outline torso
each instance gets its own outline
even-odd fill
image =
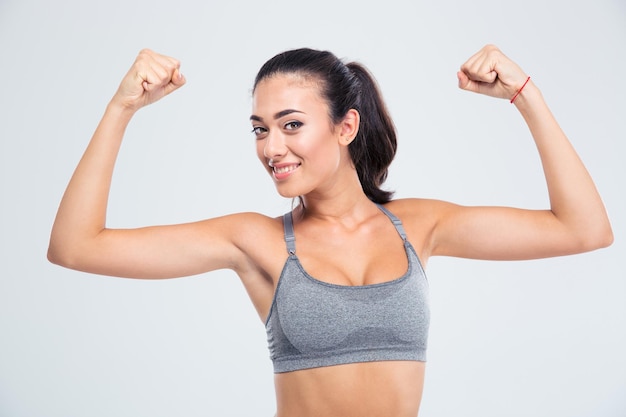
[[[302,370],[276,374],[275,379],[278,412],[277,417],[336,416],[417,416],[423,384],[425,363],[416,361],[381,361],[347,364]],[[351,286],[368,285],[395,280],[406,272],[408,263],[402,240],[387,217],[377,209],[364,224],[323,226],[314,221],[306,222],[294,217],[299,259],[306,271],[314,277],[324,277],[324,281],[334,284]],[[264,237],[262,246],[252,245],[249,254],[251,261],[250,269],[238,271],[262,320],[267,318],[282,269],[288,256],[285,246],[282,219],[278,218],[261,226]],[[400,218],[405,225],[409,239],[420,257],[424,256],[424,247],[429,234],[429,221],[407,221],[403,213],[407,204],[392,202],[385,206]]]
[[[277,417],[398,417],[417,417],[422,395],[425,366],[425,362],[366,362],[275,374],[275,383],[277,403]]]

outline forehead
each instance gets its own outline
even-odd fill
[[[252,103],[253,114],[264,117],[262,113],[273,113],[281,111],[285,109],[312,110],[313,108],[322,106],[326,110],[327,105],[320,93],[320,84],[315,79],[295,74],[277,74],[264,79],[258,83],[254,91]]]

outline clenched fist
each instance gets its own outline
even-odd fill
[[[519,90],[524,84],[528,77],[521,68],[507,57],[495,46],[488,44],[466,61],[461,67],[457,74],[460,88],[466,90],[499,98],[511,99]]]
[[[123,79],[113,99],[113,101],[135,111],[160,99],[184,85],[186,81],[180,70],[180,62],[173,58],[156,53],[148,49],[145,49],[140,52],[132,66]]]

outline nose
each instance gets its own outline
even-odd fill
[[[265,139],[265,142],[263,152],[265,157],[269,159],[276,159],[281,157],[285,155],[287,151],[287,148],[285,144],[284,137],[280,132],[275,132],[269,131]]]

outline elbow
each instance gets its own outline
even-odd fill
[[[53,231],[51,235],[47,251],[47,260],[53,264],[69,269],[88,272],[93,269],[94,259],[93,254],[101,253],[102,247],[97,245],[98,241],[93,237],[87,237],[79,235],[56,233]]]
[[[53,227],[49,241],[47,252],[47,260],[53,264],[66,267],[67,263],[66,261],[67,253],[67,246],[62,238],[63,234],[59,233],[53,225]]]
[[[614,236],[613,232],[612,227],[607,217],[604,221],[599,227],[598,225],[595,242],[597,245],[597,249],[605,248],[611,245],[614,241]]]
[[[581,248],[581,252],[586,252],[600,249],[605,248],[611,245],[614,241],[614,235],[611,227],[609,223],[598,227],[594,231],[590,232],[584,234],[579,241]]]
[[[46,257],[47,255],[47,260],[53,264],[59,265],[60,260],[59,259],[59,255],[57,246],[55,243],[54,236],[51,236],[51,237],[48,245]]]
[[[66,267],[68,263],[63,255],[55,245],[51,243],[48,247],[47,254],[47,260],[53,264]]]
[[[614,241],[614,235],[612,229],[610,225],[607,225],[607,226],[603,232],[599,235],[596,242],[598,246],[597,245],[597,249],[605,248],[611,245]]]
[[[71,269],[76,269],[76,256],[72,255],[71,251],[59,244],[51,240],[47,252],[47,258],[50,263]]]

